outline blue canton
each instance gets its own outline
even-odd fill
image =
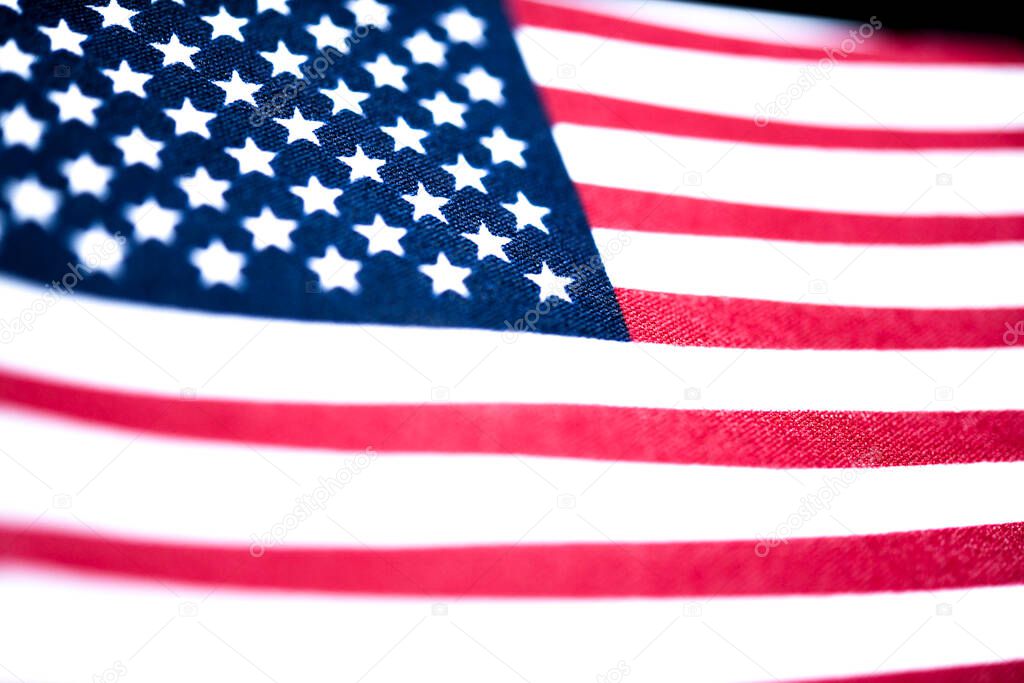
[[[615,297],[499,3],[457,4],[292,0],[111,1],[105,4],[22,1],[20,10],[0,1],[0,113],[4,143],[0,155],[0,270],[56,287],[185,308],[300,319],[519,329],[627,340],[628,336]]]

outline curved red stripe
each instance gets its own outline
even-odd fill
[[[962,38],[955,41],[940,37],[936,38],[903,36],[896,38],[875,33],[870,39],[849,47],[842,44],[848,33],[838,34],[832,44],[813,47],[771,43],[706,34],[679,28],[652,25],[574,8],[556,6],[528,0],[506,0],[516,24],[586,33],[609,38],[664,46],[755,57],[813,61],[832,58],[837,61],[955,64],[1014,64],[1024,61],[1024,50],[1012,40],[990,39],[984,41]]]
[[[870,467],[1024,460],[1024,411],[925,412],[686,410],[569,405],[484,404],[362,405],[299,404],[225,400],[192,400],[77,386],[0,371],[0,401],[75,418],[174,436],[300,447],[361,451],[370,445],[381,452],[424,452],[522,454],[607,460],[793,468]]]
[[[1014,660],[991,664],[984,664],[935,669],[918,670],[894,673],[809,680],[801,680],[801,683],[850,683],[862,681],[866,683],[1005,683],[1009,681],[1024,681],[1024,660]]]
[[[804,304],[734,298],[674,294],[627,289],[615,289],[631,338],[635,341],[687,346],[800,349],[921,349],[1003,347],[1007,321],[1024,320],[1024,309],[960,309],[956,310],[881,308]]]
[[[870,129],[826,127],[772,121],[763,126],[758,126],[755,120],[665,107],[552,88],[538,88],[552,123],[566,123],[750,143],[831,148],[884,149],[970,149],[1024,147],[1024,130],[984,131],[913,131],[884,128]]]
[[[0,557],[126,575],[209,584],[275,589],[355,593],[514,597],[607,597],[855,593],[885,591],[929,590],[1024,583],[1024,523],[847,537],[795,539],[769,547],[754,541],[617,544],[528,544],[439,548],[323,549],[168,544],[0,524]]]
[[[581,184],[575,185],[591,226],[668,233],[695,234],[834,243],[888,244],[927,244],[1023,240],[1024,236],[1024,215],[1000,216],[924,216],[856,214],[750,205]]]

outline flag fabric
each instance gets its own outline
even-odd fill
[[[1012,43],[896,34],[880,15],[861,25],[665,0],[519,0],[447,4],[301,0],[110,0],[107,4],[4,0],[0,15],[0,680],[226,680],[719,680],[1024,681],[1024,193],[1024,50]]]

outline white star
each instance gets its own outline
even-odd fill
[[[512,213],[516,219],[516,228],[518,232],[528,226],[532,226],[540,230],[546,234],[549,232],[543,221],[543,217],[550,213],[550,209],[538,206],[531,203],[522,192],[517,192],[516,202],[500,205],[505,209]]]
[[[287,0],[257,0],[257,15],[265,11],[276,11],[282,15],[286,16],[289,15],[290,11],[287,4]]]
[[[387,162],[382,159],[374,159],[367,156],[363,151],[357,144],[355,152],[352,156],[340,156],[337,158],[351,168],[350,183],[361,178],[369,178],[379,182],[383,182],[378,169]]]
[[[419,99],[419,105],[428,110],[432,115],[435,125],[439,126],[443,124],[448,123],[460,128],[465,127],[464,115],[468,109],[467,105],[452,101],[447,94],[439,90],[432,99]]]
[[[86,266],[91,270],[98,270],[110,276],[114,276],[122,265],[125,255],[125,251],[122,238],[112,235],[103,228],[98,226],[94,226],[76,235],[72,241],[74,249],[78,257],[78,261]]]
[[[417,268],[431,279],[433,294],[439,295],[447,291],[452,291],[465,298],[469,298],[469,292],[464,281],[472,272],[471,268],[453,266],[444,253],[440,251],[435,264],[422,265]]]
[[[412,128],[405,122],[404,118],[399,117],[395,126],[390,127],[385,126],[380,129],[395,140],[395,153],[404,148],[409,148],[420,153],[426,153],[421,141],[428,133],[422,130]]]
[[[111,69],[102,69],[103,73],[113,82],[113,91],[115,94],[124,93],[132,93],[144,98],[148,95],[144,89],[145,83],[152,77],[150,74],[135,72],[130,66],[126,60],[122,60],[117,70]]]
[[[342,189],[328,188],[322,185],[316,176],[311,176],[306,186],[292,186],[290,191],[303,200],[303,209],[306,214],[311,214],[318,210],[323,210],[332,215],[339,216],[339,211],[335,205],[335,201],[343,194]]]
[[[272,77],[282,73],[290,73],[301,79],[303,75],[299,67],[306,60],[306,56],[291,53],[283,41],[279,41],[277,48],[274,52],[259,52],[261,56],[271,63],[273,68]]]
[[[306,140],[320,146],[320,142],[314,132],[325,124],[315,120],[306,120],[296,106],[291,117],[287,119],[281,118],[273,119],[288,130],[288,136],[287,143],[289,144],[297,140]]]
[[[35,221],[44,227],[48,225],[59,208],[60,204],[60,194],[56,191],[42,185],[34,178],[29,178],[22,180],[16,181],[7,188],[6,193],[13,215],[17,221]]]
[[[347,53],[349,46],[348,41],[352,32],[345,28],[339,26],[333,22],[328,14],[324,14],[321,18],[318,24],[307,27],[307,31],[315,38],[318,49],[322,50],[328,47],[332,47],[343,53]]]
[[[225,36],[233,38],[239,42],[244,43],[244,38],[240,29],[247,25],[248,21],[247,19],[235,17],[228,12],[226,8],[221,7],[216,15],[204,16],[201,18],[212,27],[211,41],[221,36]]]
[[[185,98],[180,109],[165,109],[166,114],[175,122],[175,134],[179,136],[189,133],[194,133],[208,139],[210,138],[210,132],[208,128],[208,123],[217,116],[213,113],[203,112],[196,109],[188,98]]]
[[[499,79],[492,76],[480,66],[476,66],[468,72],[457,77],[458,82],[464,86],[469,92],[470,99],[474,101],[488,101],[500,106],[505,101],[502,92],[504,83]]]
[[[381,3],[376,0],[349,0],[346,4],[346,8],[355,15],[356,25],[371,26],[381,29],[385,29],[389,27],[390,8],[386,5]]]
[[[521,168],[525,168],[526,164],[523,154],[527,147],[526,143],[520,140],[509,138],[502,127],[495,127],[491,136],[481,138],[481,144],[491,152],[492,163],[496,164],[507,161]]]
[[[206,205],[222,211],[228,207],[223,195],[230,188],[230,182],[212,178],[205,167],[200,166],[193,176],[183,177],[179,180],[179,184],[188,197],[189,204],[193,209]]]
[[[264,207],[258,217],[248,217],[243,220],[243,227],[253,235],[253,247],[260,251],[270,247],[276,247],[286,252],[291,250],[293,243],[289,236],[298,227],[295,220],[278,218],[268,207]]]
[[[103,17],[102,28],[113,26],[121,26],[130,30],[134,30],[129,20],[139,12],[123,8],[118,2],[118,0],[110,0],[109,4],[105,6],[92,6],[89,8],[98,13]]]
[[[224,106],[236,101],[240,101],[247,102],[256,107],[256,103],[253,94],[261,88],[261,84],[245,82],[241,78],[237,70],[233,71],[230,79],[226,81],[212,81],[213,84],[218,86],[225,91],[225,97]]]
[[[152,46],[164,54],[162,65],[167,66],[179,63],[193,69],[195,68],[192,59],[192,55],[200,51],[200,48],[182,44],[176,34],[172,34],[168,42],[163,44],[153,43]]]
[[[193,249],[190,256],[190,261],[200,272],[200,279],[203,285],[209,288],[217,284],[224,284],[237,289],[242,281],[241,271],[245,264],[246,258],[244,254],[237,252],[229,251],[221,240],[215,239],[207,247]]]
[[[417,183],[417,191],[415,195],[403,195],[402,198],[413,206],[413,220],[418,221],[423,217],[429,215],[433,216],[444,223],[448,222],[444,215],[440,212],[441,207],[448,203],[448,199],[442,196],[435,196],[426,191],[425,186],[421,183]]]
[[[461,236],[474,243],[477,247],[477,256],[478,260],[483,260],[488,256],[493,256],[506,262],[510,262],[502,247],[506,244],[511,241],[511,238],[493,235],[487,228],[482,221],[477,233],[462,233]]]
[[[330,290],[336,288],[344,289],[353,294],[357,294],[360,288],[357,276],[362,267],[359,261],[345,258],[340,254],[335,246],[331,245],[326,249],[324,257],[307,259],[307,267],[318,276],[321,290]]]
[[[88,125],[95,125],[96,121],[95,111],[99,106],[102,100],[87,96],[82,93],[77,84],[71,84],[66,92],[56,91],[50,94],[50,99],[59,108],[59,121],[64,122],[76,119]]]
[[[31,73],[30,68],[36,58],[34,55],[22,52],[18,47],[14,39],[8,39],[0,49],[0,72],[11,73],[15,74],[26,80],[30,79]]]
[[[150,139],[145,135],[139,127],[135,127],[129,135],[115,137],[114,141],[116,146],[121,150],[124,156],[124,162],[127,167],[138,162],[153,169],[158,169],[160,165],[159,154],[164,146],[162,142]]]
[[[451,42],[465,42],[475,47],[481,46],[484,42],[484,32],[486,25],[484,21],[471,14],[464,7],[460,7],[439,15],[438,22],[448,34]]]
[[[89,36],[71,30],[65,19],[61,19],[59,23],[56,27],[41,27],[38,29],[50,39],[50,52],[55,52],[59,50],[64,49],[74,54],[82,56],[84,54],[81,44]]]
[[[566,286],[572,282],[574,278],[561,276],[557,276],[549,267],[545,261],[543,261],[540,273],[530,273],[523,275],[539,287],[539,301],[543,302],[551,297],[555,297],[571,303],[572,300],[566,291]]]
[[[44,124],[30,115],[23,104],[20,104],[4,117],[0,127],[5,146],[12,147],[19,144],[23,144],[30,150],[35,150],[40,142],[44,129]]]
[[[332,114],[336,114],[343,110],[348,110],[358,114],[363,113],[360,103],[369,97],[368,93],[357,91],[352,91],[340,77],[337,86],[333,89],[320,91],[325,95],[331,99],[333,103],[333,109]]]
[[[380,54],[374,62],[366,62],[363,66],[374,78],[375,87],[380,88],[389,85],[401,91],[408,90],[403,78],[408,74],[408,68],[394,63],[386,54]]]
[[[403,45],[411,54],[413,62],[420,64],[430,64],[440,67],[444,65],[447,46],[443,43],[435,39],[424,29],[419,29],[413,36],[404,40]]]
[[[174,229],[181,217],[181,212],[165,208],[152,198],[139,205],[128,206],[124,217],[134,226],[134,232],[137,241],[142,242],[151,239],[166,244],[170,242],[174,234]]]
[[[113,172],[109,167],[97,164],[89,154],[82,154],[74,160],[63,162],[62,171],[69,181],[69,191],[73,194],[91,194],[99,198],[106,195]]]
[[[473,187],[477,189],[481,192],[486,192],[481,180],[488,175],[487,171],[473,166],[466,160],[463,154],[459,154],[455,164],[442,165],[442,168],[455,177],[455,190],[457,191],[465,187]]]
[[[237,160],[239,164],[239,173],[244,174],[251,172],[261,173],[269,177],[273,177],[274,173],[270,163],[275,157],[275,153],[265,151],[259,148],[252,138],[247,138],[242,148],[225,148],[226,152]]]
[[[389,252],[401,257],[405,253],[400,241],[407,233],[406,229],[388,225],[379,214],[374,219],[373,223],[369,225],[362,224],[353,226],[354,230],[368,240],[368,256],[383,252]]]

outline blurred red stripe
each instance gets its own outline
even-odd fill
[[[550,404],[398,404],[376,405],[279,403],[231,400],[185,399],[66,384],[0,371],[0,401],[79,419],[174,436],[286,446],[360,451],[371,445],[380,452],[492,453],[634,461],[790,468],[898,466],[993,461],[1024,460],[1024,411],[895,412],[821,411],[689,410]]]
[[[1024,681],[1024,659],[990,664],[983,664],[958,667],[920,670],[893,673],[810,680],[802,680],[801,683],[852,683],[856,682],[873,683],[1004,683],[1014,681]]]
[[[582,184],[576,187],[591,226],[668,233],[694,234],[837,243],[886,244],[930,244],[1024,240],[1024,215],[998,216],[921,216],[856,214],[751,205]]]
[[[763,126],[756,125],[755,120],[659,106],[584,93],[541,87],[540,92],[550,119],[554,123],[566,123],[750,143],[832,148],[885,149],[974,149],[1024,147],[1024,130],[985,131],[915,131],[886,128],[866,129],[804,125],[773,121]]]
[[[837,33],[833,42],[819,46],[799,46],[783,43],[771,43],[707,34],[684,29],[638,22],[580,9],[524,0],[505,0],[513,21],[518,24],[585,33],[615,39],[679,48],[723,53],[744,56],[799,60],[816,62],[829,57],[827,49],[840,50],[847,32]],[[858,45],[856,50],[844,51],[841,61],[941,64],[1015,64],[1024,62],[1024,48],[1010,39],[989,38],[983,41],[963,37],[953,40],[940,36],[925,37],[917,36],[876,36],[871,42]]]
[[[1024,309],[913,309],[818,305],[733,298],[676,294],[628,289],[615,289],[631,338],[635,341],[690,346],[805,349],[921,349],[1003,347],[1007,321],[1024,320]]]
[[[811,594],[945,589],[1024,582],[1024,564],[1019,560],[1024,541],[1024,523],[860,536],[794,539],[770,545],[754,541],[668,543],[532,544],[414,548],[269,548],[237,546],[173,544],[73,532],[0,525],[0,558],[157,579],[272,589],[352,593],[522,597],[592,597]]]

